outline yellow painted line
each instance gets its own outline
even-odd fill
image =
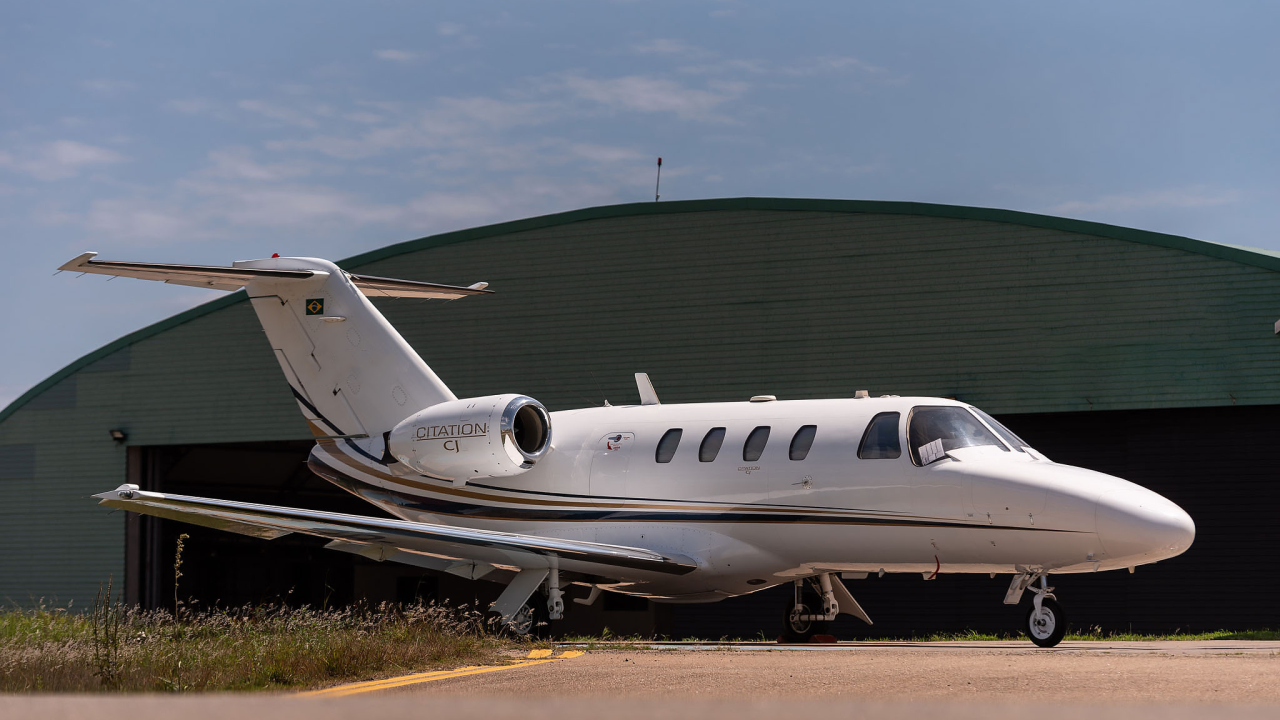
[[[573,658],[582,655],[582,651],[566,651],[559,656],[550,658],[552,650],[533,650],[528,656],[532,659],[508,665],[494,666],[470,666],[449,670],[418,673],[377,680],[346,684],[314,691],[299,693],[297,697],[340,697],[362,693],[401,687],[409,685],[537,665]]]
[[[534,649],[527,654],[527,659],[540,659],[549,657],[553,654],[553,649]]]

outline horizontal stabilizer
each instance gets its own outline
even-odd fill
[[[479,294],[492,294],[493,291],[485,290],[487,283],[477,283],[468,287],[460,287],[424,282],[395,279],[364,275],[348,274],[352,281],[367,296],[436,299],[450,299]]]
[[[296,532],[351,543],[381,545],[443,557],[525,567],[546,567],[548,556],[612,567],[680,575],[694,571],[698,565],[688,558],[668,556],[646,549],[590,542],[370,517],[142,491],[135,485],[123,485],[115,490],[95,495],[104,505],[134,512],[244,533],[247,527],[258,528],[268,537]]]
[[[228,267],[139,262],[97,261],[95,252],[87,252],[61,266],[59,270],[117,276],[159,281],[175,284],[234,292],[255,279],[286,280],[304,280],[327,277],[328,273],[322,270],[292,269],[273,269],[254,267]],[[468,287],[461,287],[432,283],[353,274],[347,274],[352,283],[368,296],[435,299],[452,299],[472,295],[493,293],[484,289],[488,283],[477,283]]]

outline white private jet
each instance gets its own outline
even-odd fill
[[[514,394],[458,399],[372,304],[368,297],[453,298],[486,293],[486,283],[457,287],[352,274],[323,259],[276,256],[218,267],[99,261],[87,252],[60,269],[146,279],[230,291],[245,289],[316,442],[308,463],[314,472],[399,519],[366,517],[144,491],[131,484],[95,496],[106,506],[271,539],[295,532],[327,538],[331,549],[507,584],[492,609],[518,634],[565,613],[563,590],[572,583],[589,587],[588,605],[606,590],[672,603],[707,603],[792,582],[784,623],[791,641],[805,641],[842,612],[872,622],[839,578],[874,573],[1012,573],[1005,604],[1033,595],[1023,628],[1035,645],[1054,646],[1066,632],[1066,619],[1047,582],[1048,574],[1122,569],[1173,557],[1190,547],[1196,531],[1189,515],[1164,497],[1116,477],[1052,462],[982,410],[951,399],[892,396],[786,401],[763,395],[732,403],[660,404],[646,374],[636,374],[641,404],[550,412],[531,397]]]

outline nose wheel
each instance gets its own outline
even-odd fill
[[[1042,569],[1025,570],[1013,578],[1004,601],[1008,605],[1016,605],[1027,590],[1033,593],[1032,605],[1027,614],[1022,630],[1035,645],[1046,648],[1056,646],[1064,638],[1067,628],[1067,617],[1053,594],[1053,588],[1047,585],[1047,575]]]
[[[1053,647],[1060,643],[1065,635],[1067,626],[1066,617],[1059,603],[1054,599],[1042,597],[1029,608],[1024,625],[1024,631],[1032,642],[1039,647]]]

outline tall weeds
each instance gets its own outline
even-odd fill
[[[107,592],[100,592],[91,613],[80,614],[42,607],[0,611],[0,692],[69,691],[198,691],[302,688],[403,673],[496,661],[504,649],[524,649],[526,644],[488,632],[483,613],[465,606],[384,604],[331,610],[262,606],[196,611],[187,606],[178,617],[166,610],[144,612],[123,606]]]
[[[118,598],[112,599],[113,583],[109,580],[104,594],[101,584],[95,598],[91,613],[92,641],[92,656],[95,669],[94,674],[99,680],[103,689],[112,690],[119,687],[121,678],[121,631],[124,624],[124,609]]]

